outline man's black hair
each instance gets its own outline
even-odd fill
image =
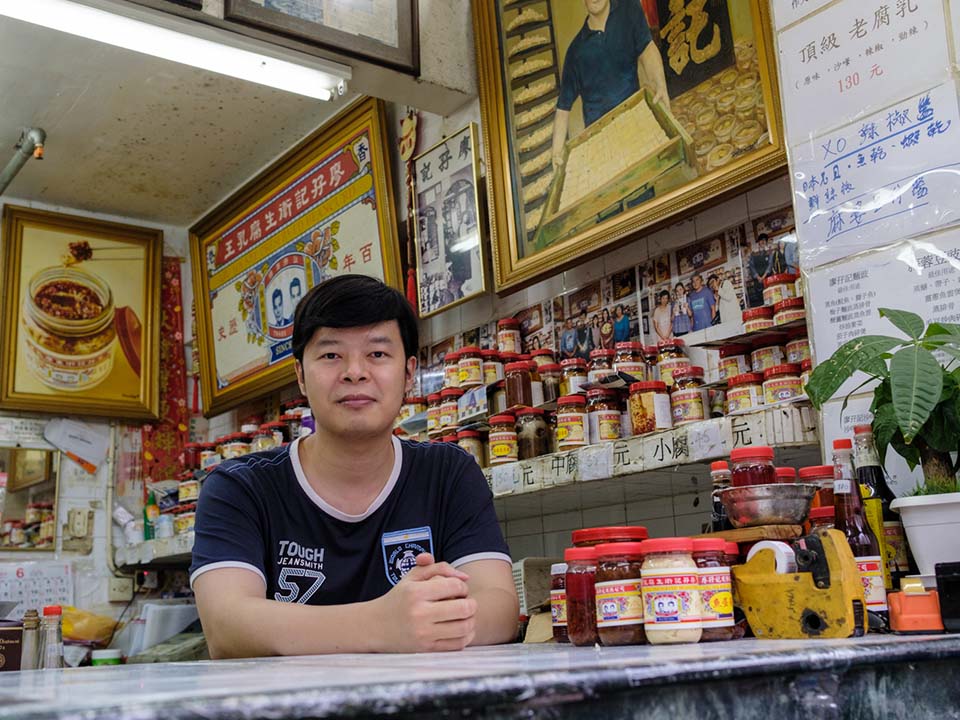
[[[757,237],[757,239],[758,243],[762,241],[768,241],[770,236],[766,233],[760,233]]]
[[[334,277],[314,287],[300,300],[295,311],[292,344],[293,356],[302,363],[304,350],[318,329],[323,327],[338,328],[362,327],[392,320],[397,320],[406,358],[417,357],[419,343],[417,319],[405,295],[376,279],[356,273]]]
[[[301,287],[301,282],[299,277],[294,277],[291,281],[289,285],[290,290],[291,289],[295,286],[299,288]]]
[[[283,296],[282,292],[279,288],[276,288],[271,295],[272,301],[275,304],[278,298],[282,301]]]

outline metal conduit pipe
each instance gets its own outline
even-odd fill
[[[46,134],[44,129],[33,127],[24,130],[16,146],[14,155],[0,173],[0,196],[26,162],[32,157],[42,159]]]

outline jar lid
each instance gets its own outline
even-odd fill
[[[545,411],[541,408],[525,407],[517,411],[517,417],[528,416],[543,416]]]
[[[460,351],[452,350],[445,353],[444,358],[444,363],[457,362],[459,361]]]
[[[458,397],[462,396],[465,392],[459,388],[447,388],[442,390],[440,394],[441,398]]]
[[[503,318],[498,321],[498,327],[519,327],[520,323],[518,319],[510,317],[511,318]]]
[[[206,442],[200,444],[202,449],[209,450],[213,450],[216,446],[216,442]]]
[[[607,543],[594,546],[598,559],[624,555],[643,555],[642,542],[621,542],[619,543]]]
[[[724,552],[726,543],[725,539],[719,538],[693,538],[693,553],[714,552]]]
[[[820,465],[818,466],[809,466],[800,468],[798,472],[800,480],[807,480],[827,478],[834,479],[834,467],[831,465]]]
[[[485,349],[481,351],[481,355],[483,359],[490,360],[497,359],[498,361],[500,355],[498,350],[492,349]]]
[[[43,606],[42,612],[43,616],[57,616],[62,615],[62,607],[58,605]]]
[[[784,479],[790,482],[797,482],[797,470],[792,467],[776,467],[775,470],[776,477],[779,479]]]
[[[808,371],[812,370],[812,359],[807,358],[801,361],[801,367],[803,371]]]
[[[740,552],[738,544],[736,542],[728,541],[725,544],[725,554],[733,556],[739,556]]]
[[[859,424],[854,426],[854,435],[865,434],[873,434],[872,424]]]
[[[644,348],[643,344],[639,342],[619,342],[614,345],[616,351],[625,350],[632,351],[636,351],[643,352]]]
[[[796,281],[797,275],[789,273],[783,273],[770,275],[764,280],[764,287],[768,287],[779,284],[792,283]]]
[[[478,346],[465,346],[459,350],[461,356],[465,354],[480,354],[482,349]]]
[[[590,399],[601,397],[614,397],[617,395],[617,391],[613,389],[601,388],[594,389],[588,390],[587,394],[587,398]]]
[[[427,396],[427,401],[430,403],[441,400],[441,393],[432,393]]]
[[[674,381],[680,379],[687,377],[697,377],[702,378],[704,375],[704,369],[699,366],[688,366],[675,369],[673,372]]]
[[[301,396],[296,398],[285,401],[281,403],[281,406],[288,409],[298,407],[305,406],[309,403],[306,398]]]
[[[474,438],[480,438],[482,434],[478,431],[474,430],[461,430],[456,435],[457,439]]]
[[[413,396],[405,399],[403,403],[410,404],[425,404],[425,398],[417,396]]]
[[[510,352],[501,352],[500,357],[502,362],[505,363],[515,362],[521,359],[520,353]]]
[[[715,461],[711,463],[711,472],[716,471],[729,471],[729,466],[727,462],[728,461],[724,461]]]
[[[762,306],[754,308],[748,309],[742,312],[742,320],[746,321],[754,319],[759,319],[763,318],[772,319],[774,312],[773,308],[769,306]]]
[[[596,553],[594,547],[575,547],[573,548],[566,548],[564,551],[564,560],[568,562],[573,561],[596,561]]]
[[[540,373],[549,372],[560,372],[562,369],[561,365],[557,363],[545,363],[539,367]]]
[[[515,372],[525,372],[529,371],[529,366],[527,361],[521,361],[517,362],[513,362],[506,364],[504,369],[506,373]]]
[[[562,368],[575,367],[580,367],[584,368],[588,365],[585,360],[578,358],[571,358],[560,361]]]
[[[141,362],[140,349],[142,345],[142,325],[131,307],[120,307],[115,310],[114,321],[117,338],[126,359],[137,376],[141,374]]]
[[[300,421],[301,417],[300,415],[290,414],[285,414],[280,417],[280,420],[286,423],[293,421]],[[437,394],[438,399],[440,394]]]
[[[765,380],[776,376],[787,375],[800,375],[800,365],[795,363],[786,363],[788,364],[777,365],[766,369],[763,374]]]
[[[448,434],[441,436],[441,442],[450,443],[456,443],[458,439],[458,434],[454,433],[452,434]]]
[[[841,449],[845,450],[852,449],[852,441],[847,438],[842,438],[833,441],[833,450]]]
[[[750,346],[743,344],[731,344],[720,347],[719,352],[719,357],[724,358],[731,357],[740,355],[744,355],[750,352]]]
[[[509,424],[515,424],[515,416],[506,414],[501,414],[489,418],[488,422],[490,425]]]
[[[661,349],[663,348],[676,347],[683,347],[685,344],[683,340],[679,338],[672,338],[674,339],[664,340],[658,341],[657,347]]]
[[[669,538],[664,538],[650,539],[643,541],[643,554],[649,555],[657,553],[678,552],[682,552],[691,553],[693,548],[693,542],[691,538],[687,537],[673,537]]]
[[[529,353],[522,353],[517,355],[517,361],[529,362],[532,361],[532,355]]]
[[[582,395],[571,395],[559,397],[558,401],[558,405],[582,405],[586,403],[586,398]]]
[[[250,438],[249,434],[241,432],[237,432],[230,434],[226,435],[223,439],[224,442],[249,442]]]
[[[646,527],[642,526],[606,526],[604,527],[589,528],[572,531],[572,541],[576,545],[586,542],[598,542],[596,541],[630,538],[639,541],[647,539],[649,535]]]
[[[792,328],[787,331],[788,337],[792,340],[804,339],[805,341],[808,337],[808,332],[806,326],[802,326],[798,327]]]
[[[764,377],[762,373],[745,373],[734,376],[727,379],[728,387],[731,387],[748,384],[755,384],[763,382]]]
[[[667,392],[666,384],[661,381],[639,381],[631,384],[629,388],[630,392],[656,391],[663,392]]]
[[[644,346],[643,350],[646,355],[655,355],[658,351],[657,345],[648,345]]]
[[[567,570],[567,563],[555,563],[551,565],[551,575],[565,574]]]
[[[203,443],[195,442],[189,442],[185,443],[184,447],[188,449],[197,449],[201,447]]]
[[[750,459],[773,460],[774,456],[774,451],[772,447],[766,446],[755,446],[751,447],[738,448],[731,451],[730,458],[732,462],[737,462]]]
[[[615,351],[608,349],[598,349],[592,350],[589,354],[590,360],[597,358],[611,358],[615,356]]]
[[[835,518],[835,505],[827,505],[811,509],[808,516],[810,520],[818,519]]]
[[[549,348],[542,348],[533,351],[529,354],[533,357],[539,357],[548,356],[552,357],[554,355],[554,351]]]
[[[794,297],[785,299],[774,304],[774,310],[776,314],[784,310],[796,308],[804,308],[804,297]]]

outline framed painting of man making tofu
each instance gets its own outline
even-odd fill
[[[651,225],[784,166],[785,158],[768,4],[760,0],[475,0],[473,8],[487,172],[496,286],[498,290],[523,283]]]

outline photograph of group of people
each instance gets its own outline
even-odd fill
[[[595,349],[614,349],[616,343],[634,340],[642,341],[640,326],[636,268],[631,269],[611,275],[565,296],[562,328],[558,331],[558,360],[573,358],[589,359],[590,352]]]
[[[763,283],[767,276],[778,274],[799,274],[799,261],[797,239],[794,230],[793,209],[788,207],[753,220],[754,240],[752,247],[745,246],[741,249],[743,265],[747,272],[747,295],[749,308],[763,305]]]

